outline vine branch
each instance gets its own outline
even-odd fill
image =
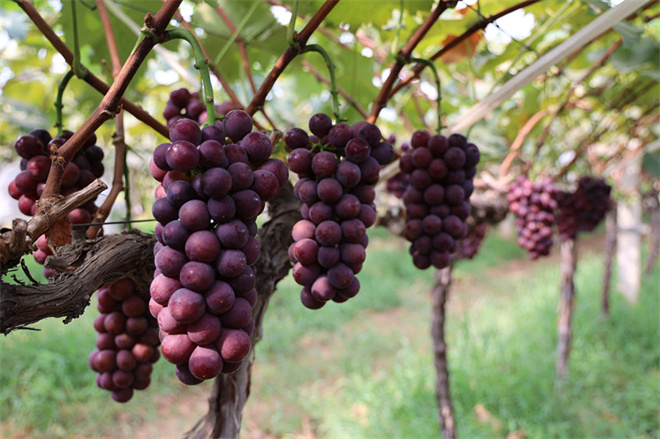
[[[378,117],[379,113],[386,104],[389,98],[389,94],[403,67],[412,54],[413,51],[425,36],[439,17],[448,7],[445,2],[440,2],[418,29],[417,29],[403,49],[400,50],[397,59],[390,69],[390,73],[373,104],[369,117],[367,118],[367,122],[374,123]]]
[[[246,110],[251,116],[263,106],[266,97],[279,77],[286,67],[300,52],[289,45],[277,61],[248,106]],[[296,42],[303,49],[309,38],[340,0],[326,0],[324,3],[297,36]]]

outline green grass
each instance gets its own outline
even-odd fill
[[[613,291],[609,318],[600,316],[601,255],[581,254],[576,279],[577,295],[569,378],[560,394],[555,392],[556,307],[559,294],[559,271],[555,260],[526,264],[526,255],[510,240],[491,234],[474,260],[461,262],[455,269],[447,329],[451,388],[460,437],[502,437],[522,429],[528,437],[658,437],[660,433],[660,338],[659,269],[645,279],[638,306],[632,307]],[[342,305],[332,303],[318,311],[309,311],[299,304],[300,288],[289,278],[282,281],[272,299],[263,325],[264,338],[257,346],[251,393],[244,415],[243,438],[267,433],[279,437],[294,437],[307,425],[320,437],[381,438],[438,438],[435,380],[429,331],[432,272],[415,270],[403,242],[389,238],[382,229],[373,232],[367,260],[360,276],[362,292]],[[5,437],[107,437],[117,435],[117,424],[128,438],[146,426],[162,423],[162,401],[188,401],[204,408],[210,386],[187,388],[176,383],[172,366],[162,360],[156,363],[152,385],[125,406],[112,402],[107,392],[95,388],[95,375],[87,366],[87,356],[94,344],[93,319],[97,314],[91,306],[85,315],[65,326],[54,318],[40,323],[41,332],[18,331],[0,340],[0,436]],[[196,422],[198,415],[188,414],[177,431],[168,430],[162,434],[179,437]],[[479,421],[474,407],[484,407],[486,420]]]

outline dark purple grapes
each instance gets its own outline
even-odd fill
[[[372,204],[375,197],[374,186],[379,179],[380,166],[389,163],[394,157],[394,149],[387,143],[383,142],[380,130],[374,125],[361,121],[351,126],[344,123],[333,125],[330,117],[324,114],[316,114],[309,120],[309,127],[313,135],[309,136],[298,128],[291,129],[284,138],[291,151],[288,160],[289,168],[298,174],[299,179],[294,188],[294,195],[302,201],[301,214],[305,218],[295,224],[292,231],[294,242],[289,251],[290,260],[294,262],[293,279],[302,286],[301,299],[303,305],[311,309],[319,309],[329,300],[342,302],[358,293],[359,285],[355,276],[360,270],[366,256],[366,228],[374,224],[376,220],[376,212]]]
[[[448,138],[441,135],[431,135],[425,131],[416,131],[412,136],[410,144],[413,148],[405,151],[400,161],[401,176],[391,184],[399,193],[406,207],[407,224],[403,235],[411,243],[410,252],[415,266],[420,269],[425,269],[430,267],[443,268],[451,264],[451,255],[457,248],[457,241],[465,238],[467,231],[466,220],[470,212],[469,198],[472,190],[466,192],[466,186],[471,189],[471,180],[467,176],[467,168],[475,166],[479,158],[478,148],[471,143],[471,163],[466,162],[466,139],[460,135],[453,135]],[[463,186],[469,181],[469,185]]]

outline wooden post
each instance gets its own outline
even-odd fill
[[[436,272],[436,283],[432,292],[432,310],[431,331],[433,340],[434,352],[434,363],[436,370],[436,394],[441,431],[444,439],[455,439],[456,435],[455,423],[453,413],[453,408],[451,400],[449,382],[449,373],[447,363],[447,346],[444,333],[446,304],[452,279],[451,275],[452,265]]]
[[[565,380],[568,374],[567,368],[571,345],[572,331],[571,322],[575,299],[574,276],[577,260],[577,238],[564,240],[561,244],[560,254],[561,262],[561,296],[559,306],[558,329],[558,343],[557,352],[556,371],[558,386],[561,387],[561,383]]]
[[[613,256],[616,248],[617,230],[617,223],[616,208],[612,208],[608,213],[606,217],[606,236],[605,259],[605,265],[603,277],[602,302],[602,312],[606,317],[609,313],[609,296],[611,280]]]
[[[626,197],[617,203],[617,221],[618,225],[617,244],[618,289],[632,306],[637,303],[641,282],[641,242],[642,208],[641,197],[639,193],[639,176],[641,172],[641,154],[633,154],[621,163],[620,172],[619,191]]]

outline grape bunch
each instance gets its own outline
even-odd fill
[[[9,183],[8,190],[11,197],[17,200],[19,209],[24,215],[33,216],[36,210],[36,201],[41,197],[51,166],[51,161],[49,154],[51,148],[60,148],[74,133],[65,129],[59,137],[52,139],[48,131],[41,129],[35,129],[28,134],[19,137],[15,143],[14,148],[21,158],[19,174]],[[103,175],[104,169],[102,162],[104,155],[103,150],[95,144],[97,139],[94,133],[76,154],[64,171],[60,193],[65,196],[81,189]],[[75,225],[91,223],[92,215],[98,210],[93,199],[84,205],[71,211],[67,217],[76,229],[84,227]],[[34,258],[39,264],[43,265],[47,256],[52,255],[52,251],[48,246],[45,235],[37,239],[37,249],[34,253]],[[49,268],[44,268],[44,274],[48,279],[54,275],[55,271]]]
[[[420,269],[426,269],[432,265],[437,268],[444,268],[450,264],[451,254],[457,250],[457,241],[465,237],[468,231],[465,222],[471,211],[469,200],[474,188],[473,179],[476,173],[476,166],[480,159],[479,148],[460,134],[453,134],[447,138],[441,135],[431,135],[426,131],[420,130],[413,133],[410,143],[412,148],[404,153],[400,160],[400,171],[409,176],[409,184],[402,197],[406,210],[407,223],[404,232],[404,237],[411,242],[410,252],[415,266]]]
[[[94,327],[97,332],[96,348],[90,353],[89,362],[91,369],[98,373],[96,380],[98,387],[110,391],[113,399],[118,402],[126,402],[131,399],[135,390],[143,390],[149,386],[153,365],[160,357],[158,349],[160,342],[156,320],[150,315],[147,303],[148,290],[140,291],[134,282],[127,278],[123,278],[110,285],[103,287],[97,291],[98,309],[101,314],[94,320]]]
[[[22,158],[20,165],[21,171],[9,185],[8,189],[10,196],[18,201],[19,211],[28,216],[33,216],[36,209],[35,201],[41,197],[51,166],[51,161],[49,155],[51,148],[60,148],[74,133],[65,129],[61,136],[53,139],[47,131],[42,129],[37,129],[18,138],[14,146],[15,150]],[[60,194],[66,196],[83,188],[104,174],[104,168],[102,161],[104,155],[103,150],[95,144],[97,139],[94,133],[85,143],[66,167],[63,175]],[[97,209],[93,199],[83,206],[70,212],[67,217],[73,225],[89,223]]]
[[[611,207],[611,198],[610,200],[611,187],[602,179],[596,178],[589,176],[584,176],[578,181],[578,185],[574,193],[561,192],[558,198],[558,202],[559,208],[557,217],[557,221],[560,239],[564,240],[569,239],[574,239],[579,231],[592,231],[602,220],[607,212]]]
[[[302,287],[301,300],[304,306],[311,309],[319,309],[331,300],[341,303],[356,295],[361,285],[355,275],[359,273],[365,260],[368,241],[366,229],[375,223],[376,217],[374,184],[379,180],[380,166],[393,161],[394,151],[390,144],[382,141],[381,133],[378,127],[363,121],[350,125],[343,123],[334,124],[327,114],[319,113],[312,116],[309,122],[310,136],[304,129],[294,128],[287,132],[284,139],[290,154],[288,160],[289,168],[298,175],[299,179],[294,188],[294,194],[303,204],[301,210],[302,219],[294,225],[292,232],[294,242],[289,250],[290,260],[294,263],[293,278]]]
[[[528,251],[531,259],[536,259],[548,255],[553,244],[552,233],[552,228],[555,222],[555,210],[558,206],[558,192],[550,178],[546,178],[539,182],[534,183],[524,176],[519,176],[509,187],[507,198],[509,209],[516,217],[515,223],[518,231],[518,244]]]
[[[163,111],[163,117],[166,119],[168,128],[178,120],[184,118],[191,119],[201,124],[206,121],[206,106],[201,100],[198,92],[191,92],[184,87],[171,91],[169,99]],[[229,101],[215,105],[216,113],[225,116],[229,111],[239,109],[233,102]]]
[[[255,274],[252,268],[260,256],[260,246],[255,237],[257,233],[256,217],[264,210],[265,203],[273,199],[288,180],[288,169],[283,161],[270,157],[273,147],[268,137],[260,132],[252,132],[253,123],[250,115],[240,109],[228,113],[225,119],[202,129],[191,119],[180,119],[171,125],[170,142],[159,145],[155,150],[150,165],[151,174],[159,181],[152,212],[158,223],[154,232],[158,242],[154,248],[156,269],[150,289],[151,294],[150,309],[160,326],[162,339],[161,351],[166,360],[176,365],[177,376],[184,384],[194,384],[238,369],[251,348],[250,336],[254,327],[252,308],[256,303]]]
[[[463,241],[461,247],[461,258],[468,259],[472,259],[476,255],[485,236],[487,228],[487,223],[483,222],[477,224],[467,236]]]

